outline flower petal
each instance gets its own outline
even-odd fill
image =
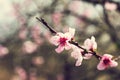
[[[55,45],[57,45],[55,46],[59,45],[59,38],[61,37],[57,36],[53,36],[52,38],[51,36],[50,42]]]
[[[67,41],[66,42],[65,49],[68,50],[72,48],[71,44]]]
[[[111,61],[110,66],[110,67],[114,67],[118,66],[118,63],[115,61]]]
[[[58,53],[60,53],[64,50],[64,46],[59,45],[58,48],[57,48],[54,50]]]
[[[76,62],[75,66],[80,66],[81,64],[83,59],[82,56],[79,56],[78,60]]]
[[[103,70],[107,68],[106,67],[101,60],[100,62],[97,66],[98,71],[99,70]]]
[[[90,59],[92,56],[93,55],[89,53],[84,55],[84,59]]]
[[[73,28],[69,28],[69,32],[71,35],[73,37],[75,33],[75,29]]]

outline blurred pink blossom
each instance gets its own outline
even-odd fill
[[[73,2],[69,5],[69,9],[74,12],[77,13],[79,12],[78,8],[79,9],[81,5],[81,1],[76,1],[78,0],[74,1],[71,1]]]
[[[53,22],[55,25],[59,25],[62,18],[62,13],[58,12],[56,12],[52,14],[52,18]]]
[[[21,27],[20,32],[19,30],[18,36],[20,39],[25,40],[27,36],[28,31],[27,28],[23,27]]]
[[[33,57],[32,62],[32,63],[36,65],[40,65],[44,63],[44,58],[41,56],[36,56],[38,57]]]
[[[88,18],[89,17],[91,16],[91,12],[90,9],[88,9],[84,10],[84,11],[81,15]]]
[[[39,44],[40,45],[43,41],[41,37],[40,39],[40,35],[41,31],[39,26],[34,26],[33,28],[32,26],[31,33],[32,37],[35,43]]]
[[[105,8],[106,9],[112,11],[117,9],[117,5],[114,3],[106,2],[104,6]]]
[[[14,15],[19,22],[21,26],[22,25],[26,22],[26,21],[25,17],[23,17],[20,11],[21,7],[22,8],[20,4],[16,3],[13,3],[13,7],[14,11],[13,12],[13,17]]]
[[[20,79],[21,80],[27,80],[27,76],[26,72],[23,68],[19,67],[17,67],[16,66],[15,71],[18,75]]]
[[[59,47],[58,48],[54,50],[58,53],[61,53],[64,49],[65,48],[67,50],[69,50],[71,47],[70,43],[67,41],[69,41],[74,37],[75,29],[69,28],[69,32],[64,33],[58,32],[55,36],[51,37],[50,42],[55,45]]]
[[[45,31],[43,34],[43,35],[47,41],[48,40],[50,39],[52,35],[50,31]]]
[[[23,44],[22,50],[24,51],[22,52],[28,53],[32,53],[37,50],[38,45],[35,43],[31,41],[25,41]]]
[[[98,71],[99,70],[103,70],[109,67],[115,67],[119,64],[114,60],[112,60],[113,56],[109,54],[105,54],[101,57],[103,58],[101,59],[99,64],[97,66]]]
[[[89,51],[90,50],[94,51],[95,50],[97,49],[97,44],[95,40],[95,37],[93,35],[90,40],[89,38],[84,41],[84,48]]]
[[[37,26],[32,27],[31,32],[33,38],[38,38],[41,32],[40,31],[40,27],[36,25]]]
[[[64,75],[62,74],[58,74],[57,76],[57,80],[64,80]]]
[[[36,72],[30,72],[30,80],[37,80]]]
[[[0,57],[1,57],[9,53],[9,52],[8,48],[1,45],[0,46]]]

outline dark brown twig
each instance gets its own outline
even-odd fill
[[[83,50],[84,50],[84,54],[85,54],[89,53],[94,55],[97,59],[99,59],[103,58],[94,51],[92,51],[88,52],[85,48],[81,47],[78,43],[73,41],[72,39],[71,41],[68,42],[74,45]]]
[[[40,18],[36,17],[36,19],[46,26],[49,30],[51,33],[56,34],[57,32],[48,25],[46,21],[42,18]]]

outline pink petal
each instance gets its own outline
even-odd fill
[[[71,58],[72,57],[76,59],[78,59],[78,57],[80,54],[78,50],[74,50],[71,54]]]
[[[76,62],[75,66],[80,66],[82,62],[83,59],[81,55]]]
[[[84,42],[84,45],[87,50],[89,50],[90,49],[92,44],[91,43],[90,39],[86,39]]]
[[[93,35],[91,38],[91,41],[95,42],[95,37]]]
[[[100,62],[97,66],[97,69],[100,70],[104,70],[106,67],[101,60]]]
[[[68,42],[65,46],[66,51],[67,50],[71,49],[71,46]]]
[[[75,29],[73,28],[69,28],[69,32],[71,35],[73,37],[75,33]]]
[[[60,32],[59,32],[58,31],[57,36],[62,37],[66,36],[62,33]]]
[[[117,9],[117,5],[114,3],[106,2],[105,5],[105,9],[112,11]]]
[[[104,54],[102,58],[103,61],[106,57],[107,58],[112,59],[113,56],[109,54]]]
[[[59,38],[61,37],[57,36],[53,36],[52,38],[51,36],[50,42],[55,45],[57,45],[55,46],[59,45]]]
[[[110,67],[114,67],[118,66],[118,63],[115,61],[111,61],[110,66]]]
[[[85,54],[84,59],[90,59],[92,56],[92,54]]]
[[[59,45],[58,48],[57,48],[54,50],[58,53],[60,53],[64,50],[64,46]]]

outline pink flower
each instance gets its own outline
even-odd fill
[[[32,53],[36,50],[37,50],[38,45],[31,41],[28,41],[24,42],[24,43],[22,48],[23,52],[28,53]]]
[[[91,39],[86,39],[84,42],[84,48],[89,51],[89,50],[93,50],[92,51],[96,49],[97,49],[97,44],[95,40],[95,37],[93,36],[92,35]]]
[[[114,3],[106,2],[104,6],[105,6],[105,9],[112,11],[117,9],[117,5]]]
[[[75,46],[71,47],[73,48],[73,52],[71,54],[72,57],[76,59],[77,59],[76,64],[74,65],[79,66],[80,66],[82,62],[83,59],[82,54],[83,50]]]
[[[113,56],[109,54],[105,54],[102,56],[102,60],[101,58],[100,62],[97,67],[98,70],[103,70],[109,67],[115,67],[119,64],[114,60],[112,60]]]
[[[26,71],[22,68],[21,67],[17,67],[16,66],[15,71],[18,75],[20,79],[21,80],[26,80],[27,79],[27,75]]]
[[[54,25],[59,25],[62,18],[62,14],[60,12],[56,12],[52,14],[52,18],[54,23],[56,24]]]
[[[39,31],[41,31],[39,26],[35,25],[37,26],[32,27],[31,32],[31,34],[34,39],[39,38],[41,32]]]
[[[74,11],[72,12],[79,13],[81,11],[77,9],[80,9],[81,5],[82,7],[82,2],[80,1],[75,0],[77,1],[72,1],[69,6],[69,10]]]
[[[43,57],[41,56],[35,56],[37,57],[33,57],[32,62],[34,64],[37,66],[41,65],[45,62]]]
[[[55,36],[51,37],[50,42],[55,45],[59,47],[58,48],[54,50],[58,53],[61,53],[64,49],[64,47],[67,51],[68,50],[71,48],[71,44],[67,41],[69,41],[73,38],[75,31],[75,29],[69,28],[69,31],[65,33],[58,32]]]
[[[22,26],[18,34],[18,37],[23,40],[26,39],[28,31],[27,28],[23,27]]]
[[[92,54],[88,53],[86,54],[85,54],[83,58],[86,59],[90,59],[92,56]]]
[[[9,53],[9,52],[8,48],[1,45],[0,46],[0,55],[1,57]]]

